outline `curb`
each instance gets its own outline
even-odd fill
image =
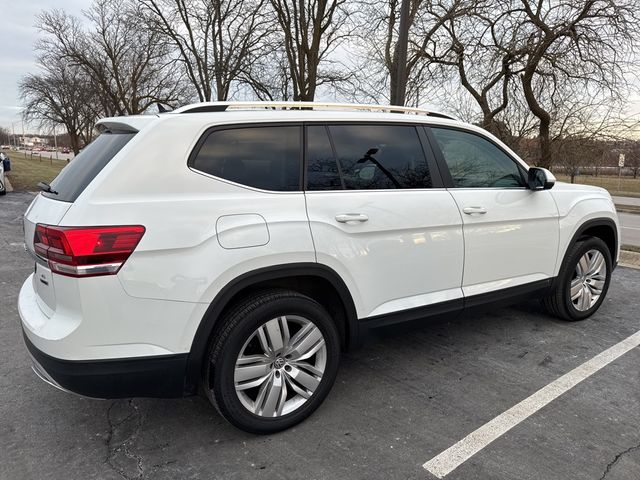
[[[625,267],[631,268],[640,269],[640,253],[630,251],[626,250],[621,250],[620,252],[618,265]]]

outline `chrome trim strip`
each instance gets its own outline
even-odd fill
[[[57,389],[66,393],[71,394],[83,398],[89,398],[99,400],[104,400],[96,397],[88,397],[69,390],[63,387],[56,382],[36,360],[30,352],[28,352],[32,363],[31,368],[38,378],[49,385]]]
[[[72,266],[50,260],[50,264],[54,273],[60,273],[81,276],[89,275],[108,274],[116,273],[122,265],[122,262],[105,264],[84,266]]]
[[[26,252],[30,255],[35,262],[40,264],[40,265],[48,268],[48,264],[47,260],[39,256],[33,251],[29,249],[25,242],[24,248]]]
[[[57,389],[58,389],[67,393],[74,393],[59,385],[46,371],[35,359],[29,352],[32,363],[31,367],[33,371],[41,380]]]

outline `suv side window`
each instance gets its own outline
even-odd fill
[[[416,128],[410,125],[313,125],[307,127],[307,190],[322,190],[351,189],[355,190],[382,189],[428,188],[432,186],[432,181],[420,140]]]
[[[232,128],[221,130],[214,130],[207,136],[194,157],[189,161],[189,166],[202,172],[245,185],[266,190],[279,191],[293,191],[300,190],[301,157],[301,126],[284,126],[273,126]]]
[[[516,162],[498,147],[491,142],[475,134],[458,130],[430,127],[436,139],[452,177],[454,186],[460,188],[482,188],[492,187],[511,188],[522,187],[526,186],[523,171]]]

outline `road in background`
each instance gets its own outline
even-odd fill
[[[640,246],[640,215],[628,213],[620,212],[618,214],[621,226],[621,230],[622,244]]]
[[[69,160],[73,159],[74,155],[72,152],[67,154],[59,152],[58,153],[54,152],[44,151],[31,151],[27,150],[25,151],[21,151],[21,153],[32,156],[35,158],[41,157],[43,159],[65,160]],[[10,157],[11,157],[11,152],[4,152]]]
[[[611,196],[613,200],[616,205],[627,205],[636,206],[640,207],[640,198],[632,197]]]

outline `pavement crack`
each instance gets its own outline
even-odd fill
[[[611,462],[606,466],[605,470],[599,480],[604,480],[610,472],[613,467],[623,456],[640,449],[640,443],[628,448],[617,454]]]
[[[133,399],[121,400],[112,402],[107,411],[107,418],[109,429],[106,442],[107,448],[107,457],[105,461],[113,470],[126,480],[138,480],[144,478],[144,467],[142,457],[131,449],[140,431],[143,423],[143,417]]]

